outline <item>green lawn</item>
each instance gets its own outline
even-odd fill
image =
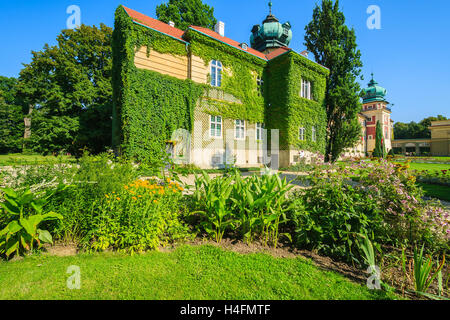
[[[420,170],[418,171],[426,170],[433,171],[450,170],[450,164],[445,164],[425,163],[416,163],[412,162],[408,165],[410,165],[410,169],[415,170]],[[399,162],[397,162],[403,164],[405,163]]]
[[[7,262],[0,262],[0,299],[158,299],[200,300],[207,299],[218,300],[243,299],[268,300],[303,299],[396,299],[396,296],[380,291],[371,291],[361,284],[357,284],[336,273],[320,270],[308,260],[297,258],[293,259],[281,258],[277,259],[265,254],[257,254],[243,255],[211,246],[198,247],[184,246],[173,252],[152,252],[142,255],[131,256],[116,254],[85,254],[71,257],[31,256],[19,261]],[[66,274],[67,268],[72,265],[81,267],[81,290],[69,290],[65,283],[70,274]]]
[[[68,156],[57,156],[59,157],[51,156],[44,156],[36,154],[31,155],[25,154],[9,154],[5,155],[0,155],[0,166],[24,165],[40,164],[47,163],[52,163],[65,162],[63,163],[71,162],[75,162],[75,158]]]
[[[450,202],[450,187],[448,186],[430,184],[422,183],[418,183],[423,189],[425,191],[425,195],[431,197]]]

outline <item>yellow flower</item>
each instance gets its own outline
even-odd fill
[[[132,198],[135,202],[137,199],[136,197],[132,197]]]
[[[108,198],[109,198],[108,194],[105,194],[105,197]]]
[[[155,204],[159,202],[157,200],[153,200],[153,204],[154,202]]]
[[[121,200],[119,197],[115,198],[119,201]]]

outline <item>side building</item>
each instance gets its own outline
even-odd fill
[[[252,167],[275,162],[283,168],[299,161],[300,156],[318,152],[323,153],[325,148],[326,113],[324,107],[325,86],[329,70],[315,63],[302,54],[298,54],[288,47],[292,37],[289,23],[281,24],[271,11],[263,23],[252,28],[251,46],[225,37],[225,25],[219,21],[214,31],[199,26],[191,26],[185,31],[178,29],[172,24],[166,24],[121,5],[116,11],[115,26],[113,37],[113,144],[118,153],[141,160],[159,160],[167,151],[177,163],[192,164],[204,168],[219,167],[229,164]]]

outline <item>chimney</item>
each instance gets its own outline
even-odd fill
[[[225,23],[221,21],[218,21],[216,25],[215,26],[215,32],[216,32],[222,36],[223,38],[225,35]]]
[[[173,21],[169,21],[168,23],[171,27],[175,27],[175,23]]]
[[[300,53],[300,54],[306,57],[308,57],[309,52],[306,50],[305,50]]]

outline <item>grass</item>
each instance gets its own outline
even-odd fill
[[[411,170],[416,170],[420,171],[425,170],[433,171],[450,170],[450,164],[445,164],[425,163],[416,163],[412,162],[409,164]],[[399,162],[397,162],[403,164],[405,163]]]
[[[51,163],[68,162],[75,162],[75,158],[68,156],[57,156],[59,157],[51,156],[45,156],[37,154],[7,154],[5,155],[0,155],[0,166],[26,165],[39,164]]]
[[[264,254],[243,255],[211,246],[202,246],[198,247],[184,246],[172,252],[152,252],[142,255],[130,256],[110,253],[100,254],[86,254],[70,257],[57,257],[45,255],[31,256],[21,260],[9,262],[0,262],[0,299],[91,299],[114,300],[118,299],[173,300],[205,300],[244,300],[248,299],[261,300],[346,299],[344,300],[398,299],[394,294],[370,290],[363,285],[351,282],[343,276],[333,272],[320,270],[308,260],[300,258],[277,258]],[[71,264],[81,267],[81,290],[69,290],[65,283],[70,275],[65,272]]]
[[[418,185],[422,187],[422,188],[425,192],[425,195],[434,198],[450,202],[450,187],[448,186],[431,184],[423,183],[418,183]]]

